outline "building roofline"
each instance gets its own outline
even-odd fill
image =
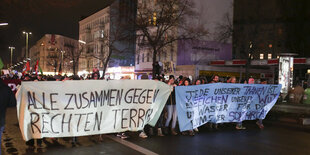
[[[96,10],[89,15],[84,17],[79,20],[79,24],[80,23],[84,20],[90,17],[95,15],[96,14],[97,14],[102,11],[104,10],[113,4],[116,0],[107,0],[107,1],[104,6],[105,7]]]

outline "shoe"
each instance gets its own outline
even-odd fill
[[[158,128],[158,130],[157,135],[160,136],[164,136],[162,132],[161,128]]]
[[[103,138],[101,134],[100,133],[98,141],[99,140],[101,143],[103,140]]]
[[[187,131],[184,131],[180,133],[184,136],[187,136],[188,135]]]
[[[245,130],[247,128],[241,125],[236,125],[236,129],[239,130]]]
[[[165,127],[163,129],[163,134],[168,135],[168,129],[169,128]]]
[[[256,123],[260,129],[264,129],[264,126],[261,122],[260,124],[258,120]]]
[[[215,130],[218,130],[218,124],[214,124],[213,127]]]
[[[73,137],[71,143],[72,145],[76,145],[77,143],[77,138],[75,137]]]
[[[198,128],[195,128],[194,131],[198,133],[199,132]]]
[[[193,130],[189,130],[189,134],[190,136],[194,136],[195,134]]]
[[[171,134],[175,136],[176,135],[178,134],[174,129],[173,127],[171,130]]]
[[[139,137],[143,138],[147,138],[148,136],[142,131],[139,135]]]
[[[125,133],[119,133],[115,136],[122,138],[120,139],[124,139],[128,138],[127,134],[126,136]]]

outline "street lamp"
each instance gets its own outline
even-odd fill
[[[30,32],[23,31],[23,34],[27,35],[26,36],[26,58],[30,57],[28,55],[28,41],[29,35],[33,34]]]
[[[9,47],[9,48],[11,52],[11,58],[10,61],[11,59],[10,64],[12,67],[12,62],[13,50],[16,48],[14,47]]]
[[[61,54],[62,54],[61,60],[62,64],[61,63],[62,67],[62,70],[64,70],[64,67],[63,56],[65,52],[66,51],[61,50]]]
[[[0,23],[0,26],[4,26],[8,25],[8,23]]]
[[[78,42],[82,44],[86,44],[86,42],[82,40],[78,40]]]

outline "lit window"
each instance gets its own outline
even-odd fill
[[[260,59],[264,59],[264,54],[261,53],[260,55]]]
[[[150,19],[149,17],[149,25],[151,25],[152,21],[151,17]]]
[[[104,36],[104,30],[101,30],[101,32],[100,37],[103,38]]]
[[[268,54],[268,59],[272,59],[272,54]]]
[[[153,25],[156,25],[156,21],[157,17],[156,18],[156,13],[154,11],[153,16]]]

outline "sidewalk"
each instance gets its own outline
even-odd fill
[[[276,103],[274,107],[271,110],[271,111],[278,112],[292,113],[297,114],[306,115],[310,115],[310,105],[306,104],[300,104],[284,103]]]
[[[271,124],[293,128],[306,131],[310,131],[310,105],[304,104],[281,103],[280,103],[276,103],[269,113],[264,121],[265,122]]]

